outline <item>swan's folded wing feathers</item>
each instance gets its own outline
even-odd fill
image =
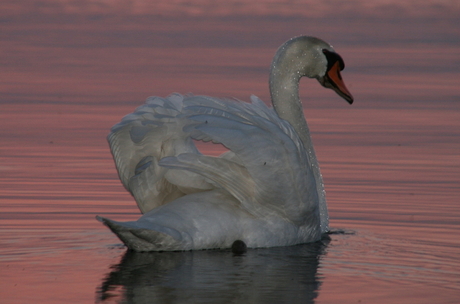
[[[108,140],[121,181],[127,190],[134,196],[141,211],[145,212],[168,201],[184,194],[179,188],[172,185],[164,179],[165,169],[157,165],[157,161],[165,156],[186,152],[198,152],[192,141],[182,131],[183,119],[176,120],[175,116],[179,115],[179,111],[182,107],[180,98],[176,96],[171,100],[162,98],[150,98],[147,104],[137,108],[134,113],[127,115],[116,125],[111,130]],[[147,156],[152,158],[149,164],[143,162]],[[208,189],[209,185],[202,184],[204,189]]]
[[[256,186],[255,196],[257,201],[264,202],[268,208],[284,214],[293,221],[302,221],[304,211],[304,203],[307,193],[306,171],[297,169],[307,167],[307,157],[301,148],[302,144],[297,135],[289,130],[289,126],[285,126],[283,121],[279,120],[272,123],[269,112],[265,117],[255,115],[248,119],[238,116],[238,119],[231,119],[235,116],[219,115],[214,115],[215,111],[210,110],[208,113],[190,116],[191,120],[202,123],[185,128],[192,138],[198,139],[211,140],[216,143],[221,143],[235,153],[243,166],[247,169]],[[287,192],[290,197],[284,196]],[[288,187],[291,191],[285,191]]]
[[[134,143],[132,142],[130,134],[129,135],[130,127],[128,126],[117,126],[117,128],[112,129],[112,132],[108,135],[107,139],[109,143],[111,150],[118,172],[121,181],[127,190],[129,190],[129,179],[132,175],[134,173],[134,169],[137,162],[133,158],[136,151],[133,149]]]
[[[168,168],[186,170],[197,173],[211,181],[219,188],[222,188],[226,190],[245,206],[249,212],[255,211],[253,204],[255,185],[253,180],[246,168],[232,161],[226,159],[188,153],[184,153],[176,157],[167,157],[162,159],[158,165]],[[172,179],[170,182],[175,183]]]
[[[177,195],[169,188],[174,185],[177,192],[181,186],[184,191],[189,191],[177,170],[184,170],[193,173],[203,187],[191,188],[204,190],[209,189],[209,181],[217,187],[224,188],[241,202],[247,201],[249,197],[270,210],[282,213],[288,218],[296,222],[302,218],[306,189],[306,172],[297,168],[307,167],[308,162],[301,141],[288,123],[278,118],[275,112],[255,96],[251,97],[251,103],[225,100],[203,96],[187,96],[173,95],[167,98],[150,98],[145,105],[138,108],[135,113],[128,115],[112,129],[109,140],[120,177],[126,188],[144,205],[149,201],[161,201],[161,191],[170,191],[168,198]],[[222,144],[232,151],[231,160],[227,158],[201,158],[200,154],[190,139],[187,143],[187,135],[196,140],[209,141]],[[147,169],[142,166],[141,174],[136,174],[136,168],[145,156],[155,156],[160,167],[172,169],[171,173],[165,173],[154,166]],[[180,159],[182,153],[195,154],[196,164],[192,164],[191,159]],[[241,166],[245,167],[247,178],[239,171]],[[161,159],[168,156],[176,156],[172,162],[173,158]],[[288,191],[284,191],[288,188],[295,188]]]
[[[176,193],[176,197],[180,195],[175,187],[166,183],[162,183],[163,176],[166,172],[166,169],[159,166],[156,158],[149,156],[146,161],[142,160],[140,162],[142,166],[137,166],[134,175],[129,178],[129,188],[137,203],[142,213],[145,213],[158,206],[163,204],[164,200],[167,196],[172,196]]]
[[[193,117],[202,114],[204,114],[215,117],[224,117],[231,120],[238,121],[245,123],[250,123],[251,117],[249,117],[243,113],[239,113],[235,111],[230,111],[227,109],[212,108],[199,105],[194,106],[190,106],[186,108],[186,114],[189,119],[193,119]]]
[[[184,129],[193,139],[207,141],[212,141],[215,143],[221,143],[225,145],[223,141],[237,141],[238,138],[243,139],[250,131],[250,129],[256,129],[256,127],[252,125],[244,123],[238,120],[227,119],[228,117],[207,115],[201,114],[203,115],[198,115],[190,116],[189,119],[195,121],[203,123],[199,124],[195,124],[184,127]],[[227,146],[230,150],[236,149],[237,145],[231,147]]]

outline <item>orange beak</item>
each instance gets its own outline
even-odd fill
[[[333,89],[337,94],[346,100],[351,104],[353,103],[353,97],[346,87],[344,83],[340,74],[340,67],[339,62],[336,62],[327,72],[325,76],[319,80],[321,84],[325,87]]]

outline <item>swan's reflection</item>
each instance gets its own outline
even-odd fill
[[[143,303],[313,303],[317,295],[321,280],[317,274],[319,262],[330,240],[326,238],[319,242],[295,246],[264,249],[250,249],[243,255],[237,256],[228,251],[209,250],[205,251],[149,253],[138,253],[131,251],[127,251],[119,264],[113,266],[113,271],[108,274],[97,291],[98,302]]]

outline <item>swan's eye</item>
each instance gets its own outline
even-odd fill
[[[340,70],[342,70],[346,67],[345,66],[344,62],[340,55],[334,52],[332,52],[326,49],[323,49],[322,51],[325,55],[328,62],[327,71],[329,71],[336,62],[340,62],[339,63]]]

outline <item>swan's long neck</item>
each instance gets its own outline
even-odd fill
[[[272,102],[273,106],[279,117],[289,122],[294,128],[301,139],[305,147],[313,149],[311,142],[309,130],[303,111],[302,104],[299,95],[299,82],[302,76],[305,76],[303,69],[303,64],[296,58],[300,56],[302,51],[296,47],[295,43],[290,41],[281,47],[276,54],[271,67],[269,83]]]
[[[279,117],[289,122],[300,137],[307,152],[311,171],[315,180],[318,197],[321,225],[321,230],[323,233],[329,230],[328,223],[328,214],[326,202],[323,182],[310,134],[307,122],[304,115],[301,101],[299,95],[299,81],[302,76],[313,77],[314,74],[318,72],[313,60],[318,60],[304,45],[295,40],[291,40],[281,47],[276,54],[271,67],[269,83],[272,102],[273,106]]]
[[[305,146],[309,145],[311,143],[308,125],[305,118],[301,101],[299,95],[299,80],[301,79],[278,77],[282,75],[276,75],[276,77],[270,77],[270,89],[273,106],[279,117],[289,122],[294,128]]]

